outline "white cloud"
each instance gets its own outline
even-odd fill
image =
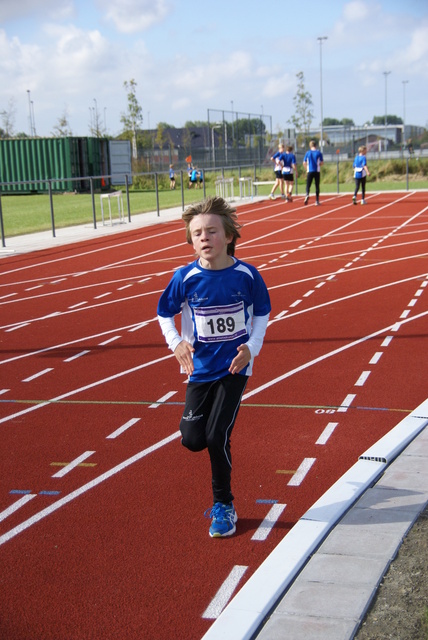
[[[107,19],[113,23],[118,31],[124,33],[135,33],[147,30],[155,24],[163,21],[170,11],[170,3],[166,0],[97,0],[97,3]]]
[[[291,90],[294,89],[296,84],[295,77],[287,73],[279,77],[270,77],[263,88],[263,95],[269,98],[273,98],[284,95]]]

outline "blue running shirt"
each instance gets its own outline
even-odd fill
[[[202,268],[197,260],[175,272],[170,282],[159,300],[157,314],[162,317],[171,318],[181,312],[181,336],[196,349],[193,355],[194,371],[190,378],[192,382],[206,382],[226,376],[232,360],[237,354],[237,346],[247,342],[250,336],[253,316],[264,316],[270,313],[271,307],[267,288],[261,276],[255,267],[234,258],[235,263],[226,269],[214,270]],[[253,357],[247,367],[239,373],[243,375],[252,375]]]

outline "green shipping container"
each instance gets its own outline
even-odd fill
[[[48,192],[49,188],[48,180],[52,180],[52,190],[56,192],[70,191],[75,192],[88,191],[90,187],[90,182],[88,178],[92,175],[101,175],[108,172],[103,169],[108,166],[108,144],[106,140],[94,138],[89,138],[67,137],[69,138],[33,138],[0,140],[0,180],[2,192],[29,193],[43,193]]]

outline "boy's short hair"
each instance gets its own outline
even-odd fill
[[[361,145],[358,149],[359,153],[364,153],[366,151],[366,147],[365,145]]]
[[[291,145],[287,145],[286,148],[286,150],[288,153],[293,151],[293,146]]]
[[[310,147],[315,147],[317,146],[317,142],[315,140],[311,140],[309,144]]]
[[[236,208],[231,207],[223,198],[216,196],[206,198],[206,199],[188,206],[182,215],[183,220],[186,228],[186,239],[189,244],[193,244],[191,236],[190,227],[191,220],[198,215],[203,214],[214,214],[220,216],[226,236],[231,236],[232,239],[227,248],[227,254],[233,256],[235,252],[236,240],[241,237],[239,231],[241,227],[237,220]]]

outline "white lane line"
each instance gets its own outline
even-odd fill
[[[401,315],[400,314],[400,319],[405,318],[407,318],[410,313],[410,309],[406,309],[406,311],[405,309]]]
[[[346,412],[349,407],[357,395],[353,394],[348,394],[341,404],[341,405],[337,410],[337,412]]]
[[[108,439],[114,439],[123,433],[132,426],[138,422],[139,422],[140,418],[133,418],[120,427],[115,431],[106,437]]]
[[[52,368],[47,368],[25,379],[23,379],[23,382],[29,382],[48,373],[54,369]]]
[[[14,292],[7,294],[3,296],[0,296],[0,300],[3,300],[18,295],[17,292]]]
[[[316,458],[305,458],[300,465],[295,473],[287,484],[290,486],[300,486],[309,471],[316,460]]]
[[[76,359],[77,359],[91,352],[89,351],[91,350],[84,350],[79,353],[64,360],[64,362],[71,362]]]
[[[306,298],[313,294],[314,292],[314,290],[310,290],[304,294],[303,297]]]
[[[121,336],[117,335],[118,336],[114,336],[98,344],[100,345],[97,346],[104,346],[108,344],[121,338]]]
[[[133,284],[129,284],[125,285],[120,287],[119,286],[117,290],[120,291],[124,290],[133,286]]]
[[[108,296],[112,295],[112,292],[105,292],[105,293],[94,296],[95,301],[96,300],[101,299]]]
[[[173,434],[144,450],[129,458],[96,478],[55,502],[48,507],[39,512],[1,536],[0,537],[0,546],[13,538],[17,535],[70,502],[126,468],[181,436],[181,432],[178,431]]]
[[[372,371],[363,371],[360,376],[356,382],[354,386],[364,386],[364,385],[368,378],[371,372]]]
[[[27,494],[22,497],[13,504],[6,509],[0,513],[0,521],[2,521],[15,512],[35,497],[38,494]]]
[[[55,474],[51,477],[56,478],[61,478],[67,474],[75,468],[85,460],[95,453],[95,451],[86,451]]]
[[[286,508],[287,504],[274,504],[250,540],[261,541],[266,540],[269,534],[284,510]]]
[[[22,323],[18,325],[16,325],[10,328],[5,330],[5,332],[11,332],[30,326],[30,323],[26,322],[28,323]]]
[[[84,305],[88,304],[88,302],[86,301],[82,301],[78,303],[70,306],[68,308],[69,310],[76,309]]]
[[[325,445],[330,437],[333,433],[338,424],[337,422],[329,422],[326,427],[318,439],[315,444],[320,445]]]
[[[303,300],[299,299],[297,300],[291,304],[290,305],[291,308],[293,308],[300,304],[302,301]]]
[[[0,395],[2,395],[10,391],[10,389],[4,388],[5,389],[0,389]]]
[[[369,362],[369,364],[377,364],[383,354],[383,352],[376,352],[373,356]]]
[[[408,307],[413,307],[417,303],[417,299],[415,298],[413,299],[409,302]]]
[[[384,340],[381,345],[383,347],[385,347],[389,346],[389,345],[393,339],[393,336],[387,336]]]
[[[245,394],[242,399],[244,402],[250,398],[264,390],[269,388],[291,377],[296,374],[301,372],[347,350],[355,347],[367,341],[379,336],[388,331],[398,331],[402,324],[406,324],[422,318],[428,315],[428,311],[416,315],[410,319],[405,323],[398,323],[392,326],[390,325],[342,346],[314,359],[309,361],[298,367],[294,368],[254,389]],[[0,425],[2,421],[0,418]]]
[[[420,289],[415,293],[415,297],[420,297],[422,295],[423,291],[424,290]]]
[[[177,391],[172,391],[170,392],[169,392],[159,399],[158,398],[157,402],[150,405],[147,407],[153,409],[158,407],[162,405],[162,403],[166,402],[168,399],[177,393]]]
[[[216,619],[220,614],[231,598],[235,590],[247,569],[247,566],[235,565],[226,580],[220,588],[212,601],[203,614],[201,618],[208,619]]]
[[[0,424],[7,422],[13,419],[48,406],[52,403],[60,401],[96,387],[130,374],[134,373],[152,365],[162,362],[174,357],[174,353],[169,355],[150,361],[108,377],[98,380],[95,382],[70,391],[45,401],[4,417],[0,419]]]

